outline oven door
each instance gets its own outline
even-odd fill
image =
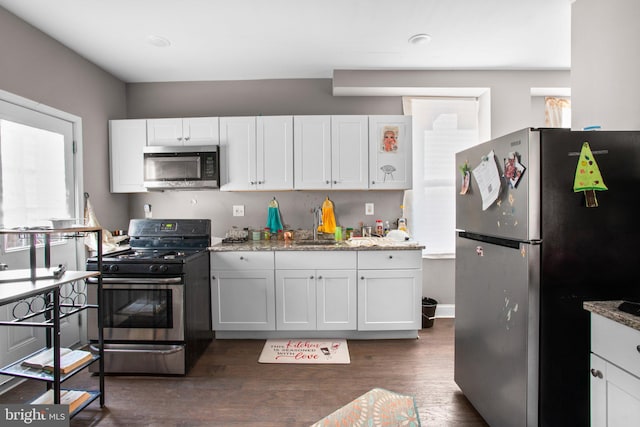
[[[103,278],[103,295],[102,304],[104,341],[184,341],[184,286],[181,276],[172,278]],[[97,310],[90,310],[88,318],[88,332],[90,340],[97,340],[98,334]],[[89,286],[88,295],[89,303],[97,304],[97,286]],[[97,279],[89,278],[90,283],[97,283]]]

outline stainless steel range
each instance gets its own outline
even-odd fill
[[[208,248],[211,238],[211,220],[197,219],[132,219],[129,225],[130,249],[105,255],[102,266],[103,285],[102,314],[104,345],[104,368],[106,373],[168,375],[183,375],[187,373],[212,339]],[[88,320],[88,331],[93,350],[97,353],[98,323],[96,311],[92,310]],[[98,303],[97,286],[90,286],[88,297],[91,303]],[[97,270],[97,258],[88,258],[87,270]]]

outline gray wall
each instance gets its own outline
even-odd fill
[[[118,228],[128,221],[128,196],[109,194],[108,146],[107,120],[126,117],[126,95],[124,83],[109,74],[0,7],[0,83],[0,89],[72,114],[82,118],[84,160],[84,190],[89,193],[102,225],[108,228]]]

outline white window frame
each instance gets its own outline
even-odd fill
[[[73,170],[73,176],[72,181],[67,184],[73,192],[74,210],[73,214],[77,218],[83,217],[84,204],[82,152],[82,118],[8,92],[0,90],[0,117],[4,119],[12,121],[15,116],[25,115],[25,116],[41,114],[45,120],[60,120],[70,123],[72,127],[72,149],[73,153],[69,162]],[[5,253],[3,244],[0,252]],[[20,248],[15,248],[15,250],[23,250]]]
[[[403,202],[404,214],[409,220],[409,228],[412,235],[417,241],[424,245],[423,258],[442,259],[455,259],[455,247],[451,247],[450,250],[440,251],[435,251],[431,249],[429,242],[431,237],[424,226],[424,212],[434,206],[429,206],[430,201],[426,200],[424,190],[425,186],[424,165],[425,124],[423,119],[414,113],[419,113],[420,108],[417,103],[425,100],[452,99],[465,99],[472,98],[478,100],[478,142],[488,140],[490,136],[490,90],[486,88],[477,88],[467,91],[455,90],[455,95],[449,96],[443,95],[419,97],[403,97],[404,113],[413,116],[413,189],[405,192],[405,197]],[[455,205],[453,205],[449,214],[454,221],[454,225],[442,224],[450,232],[451,236],[455,236]],[[453,199],[455,192],[455,168],[452,168],[451,177],[443,177],[442,182],[453,181],[451,188],[451,195]],[[442,246],[438,244],[432,246]]]

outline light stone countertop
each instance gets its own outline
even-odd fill
[[[209,251],[214,252],[239,251],[370,251],[393,250],[421,250],[425,247],[415,242],[391,244],[387,241],[380,241],[380,245],[357,245],[351,244],[346,241],[314,244],[309,241],[295,241],[268,240],[252,241],[250,240],[246,242],[236,243],[221,243],[208,247]]]
[[[617,301],[591,301],[583,302],[584,309],[593,313],[597,314],[637,330],[640,330],[640,316],[636,316],[619,310],[618,306],[622,303],[621,299]]]

